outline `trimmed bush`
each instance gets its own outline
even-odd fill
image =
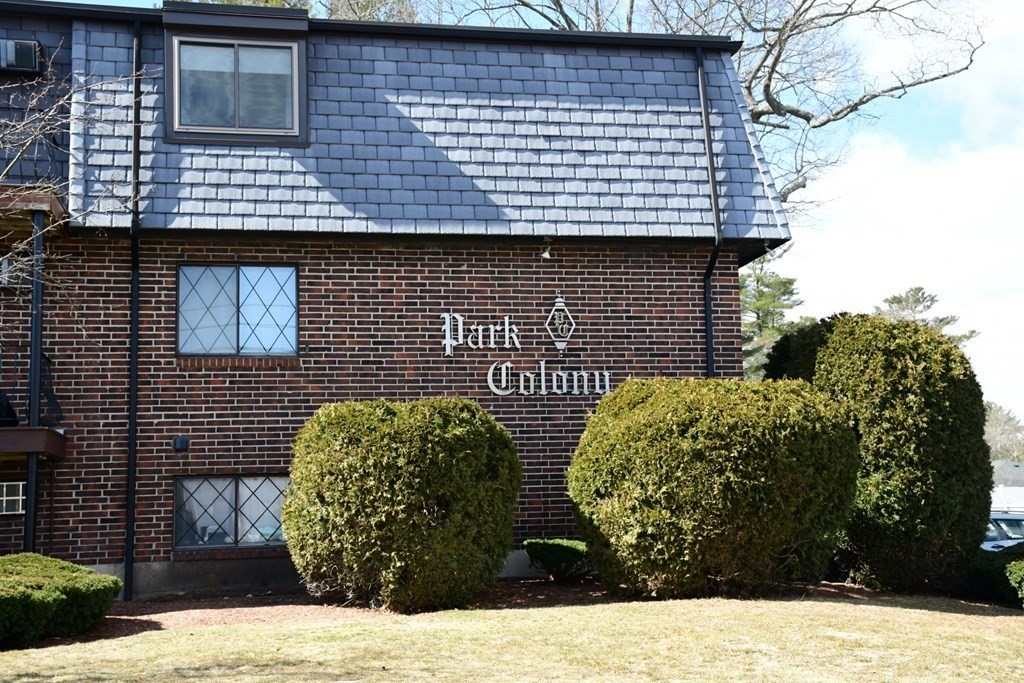
[[[1024,563],[1024,544],[1017,544],[998,551],[986,551],[979,548],[972,558],[967,570],[966,578],[955,594],[979,601],[1021,606],[1021,597],[1010,573],[1010,567]]]
[[[989,511],[993,475],[984,438],[985,412],[980,388],[967,359],[952,341],[927,327],[908,321],[894,322],[881,317],[860,315],[839,319],[818,357],[813,386],[845,405],[850,423],[859,432],[861,464],[856,499],[847,528],[849,548],[858,559],[853,576],[868,585],[897,590],[949,590],[960,583],[983,538]]]
[[[593,571],[593,567],[588,558],[586,544],[582,541],[566,539],[531,539],[524,542],[524,548],[531,560],[531,566],[542,569],[556,582],[568,582],[579,581],[589,576]]]
[[[850,314],[839,313],[813,322],[799,324],[779,337],[767,354],[764,370],[764,379],[801,379],[812,383],[818,354],[825,344],[837,321]]]
[[[0,557],[0,644],[4,647],[20,647],[50,635],[69,635],[85,631],[101,622],[121,588],[121,581],[115,577],[99,574],[90,569],[57,559],[28,553]]]
[[[489,414],[472,401],[441,397],[402,404],[382,401],[324,404],[296,436],[290,483],[283,505],[284,532],[291,556],[309,591],[316,595],[405,612],[463,606],[474,593],[494,579],[512,545],[513,519],[520,480],[520,465],[509,434]]]
[[[790,578],[810,576],[825,570],[854,494],[857,463],[856,441],[836,406],[801,381],[746,383],[731,380],[629,380],[602,400],[590,418],[568,472],[569,491],[591,559],[609,589],[667,598],[756,592]]]
[[[1024,600],[1024,559],[1009,563],[1005,569],[1005,574],[1010,584],[1017,594],[1017,599],[1016,604],[1021,607],[1021,601]]]

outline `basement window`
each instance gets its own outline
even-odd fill
[[[0,515],[24,514],[24,506],[26,482],[22,481],[4,481],[0,483]]]
[[[281,505],[289,480],[287,476],[273,475],[252,475],[248,476],[221,476],[180,478],[175,480],[174,501],[175,508],[174,523],[175,548],[259,546],[284,544],[284,539],[281,521]]]
[[[177,351],[184,355],[237,356],[295,356],[297,352],[297,279],[295,266],[227,265],[181,265],[178,269],[178,308]]]

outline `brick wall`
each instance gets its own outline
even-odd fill
[[[486,372],[493,362],[511,362],[517,370],[533,370],[543,360],[548,370],[610,370],[613,386],[630,376],[701,376],[704,368],[702,277],[710,249],[685,243],[555,242],[550,260],[540,259],[541,241],[492,243],[407,241],[245,240],[232,237],[210,241],[152,238],[142,240],[137,560],[150,561],[196,557],[172,550],[173,482],[175,476],[287,472],[293,434],[322,402],[350,399],[411,399],[445,394],[475,398],[511,431],[525,469],[516,536],[564,536],[574,533],[563,475],[596,395],[494,396],[486,386]],[[123,560],[128,363],[129,258],[126,242],[110,238],[67,238],[54,244],[53,272],[64,280],[63,292],[51,291],[44,346],[53,359],[54,381],[67,418],[68,458],[44,476],[39,542],[43,550],[87,564]],[[299,357],[284,359],[199,359],[176,356],[176,266],[182,263],[296,264],[299,281]],[[741,377],[738,286],[735,254],[724,252],[715,282],[719,367],[726,376]],[[460,312],[469,324],[495,324],[509,316],[520,332],[521,350],[456,348],[451,357],[443,357],[441,313]],[[560,358],[543,325],[559,292],[578,324],[564,356]],[[17,369],[27,367],[27,330],[9,333],[2,369],[5,386],[24,386]],[[19,518],[0,518],[0,548],[20,547]],[[25,307],[9,298],[0,298],[3,320],[18,320]],[[188,453],[175,454],[170,441],[178,434],[192,439]]]

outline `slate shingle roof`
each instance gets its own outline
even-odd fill
[[[163,31],[151,26],[143,41],[147,73],[143,112],[142,226],[163,228],[419,234],[710,237],[714,235],[694,50],[655,44],[651,47],[409,38],[312,32],[308,37],[309,147],[275,147],[172,143],[164,141]],[[778,242],[789,238],[787,224],[740,94],[727,50],[706,52],[711,117],[725,237]],[[123,84],[114,84],[108,100],[90,104],[104,122],[72,130],[72,211],[100,207],[84,219],[93,225],[127,225],[123,202],[129,162],[127,114],[130,99]],[[74,24],[72,69],[81,76],[131,72],[128,26],[116,23],[81,20]]]

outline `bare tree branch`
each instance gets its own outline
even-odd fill
[[[0,293],[8,305],[27,306],[33,277],[32,217],[33,211],[45,209],[48,216],[45,233],[59,232],[71,220],[82,221],[102,204],[104,210],[126,209],[129,190],[126,183],[94,183],[95,200],[71,217],[64,211],[69,195],[69,133],[73,123],[99,131],[109,130],[111,126],[128,125],[125,119],[116,123],[105,122],[106,107],[130,108],[131,76],[104,78],[88,77],[74,78],[57,72],[52,65],[39,77],[7,79],[0,87],[0,251],[4,286]],[[48,249],[44,256],[45,267],[41,276],[50,293],[49,300],[68,302],[66,285],[52,266],[69,257]],[[10,330],[7,320],[0,320],[0,342]],[[68,307],[73,311],[82,308],[72,302]]]

